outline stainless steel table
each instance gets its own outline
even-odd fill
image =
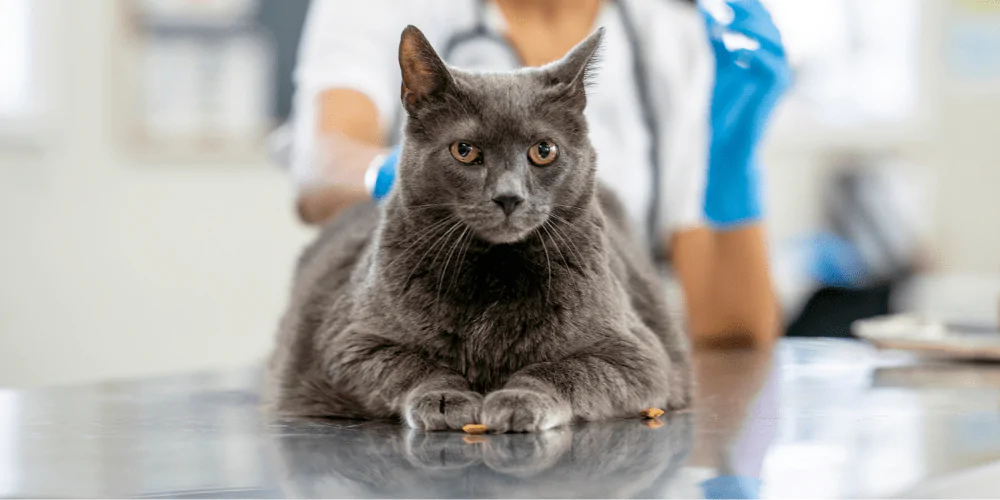
[[[730,352],[698,355],[699,394],[696,409],[651,423],[640,419],[574,426],[541,434],[470,437],[455,433],[419,433],[388,423],[348,421],[271,421],[257,413],[258,369],[62,388],[0,392],[0,497],[574,497],[767,497],[948,496],[1000,496],[1000,446],[1000,366],[922,363],[903,353],[880,353],[864,345],[846,341],[785,341],[772,353]]]

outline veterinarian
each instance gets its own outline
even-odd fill
[[[297,74],[292,169],[297,182],[299,215],[307,223],[320,224],[347,205],[387,195],[394,180],[402,120],[397,52],[400,33],[406,24],[418,25],[447,63],[463,69],[504,70],[543,65],[558,59],[600,25],[608,30],[586,111],[593,143],[599,155],[598,178],[617,192],[635,225],[661,257],[668,258],[683,289],[693,343],[704,346],[767,345],[779,334],[778,310],[768,266],[756,149],[775,104],[791,78],[779,34],[759,0],[705,0],[697,5],[692,0],[368,0],[361,2],[314,0],[304,31]]]

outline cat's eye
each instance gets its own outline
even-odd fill
[[[531,163],[537,166],[546,166],[554,162],[558,155],[558,148],[552,141],[540,141],[528,149],[528,156]]]
[[[450,147],[450,152],[455,159],[462,163],[470,165],[483,164],[482,152],[477,146],[463,141],[455,141]]]

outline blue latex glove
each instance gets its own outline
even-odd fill
[[[709,499],[755,499],[760,498],[760,491],[761,483],[760,479],[747,477],[735,476],[719,476],[699,483],[703,490],[704,498]]]
[[[389,193],[395,180],[397,167],[400,153],[400,146],[394,146],[386,156],[379,168],[371,195],[374,200],[378,201],[386,197]]]
[[[791,74],[780,35],[769,14],[759,0],[726,0],[725,4],[732,12],[732,20],[724,25],[701,6],[716,61],[716,79],[711,106],[711,137],[708,178],[704,211],[709,222],[721,227],[732,227],[758,220],[762,212],[759,172],[756,151],[768,121],[779,99],[791,84]],[[734,39],[744,45],[756,45],[756,48],[740,48],[733,44]]]

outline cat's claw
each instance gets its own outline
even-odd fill
[[[483,400],[480,394],[469,391],[445,390],[429,390],[413,394],[409,397],[405,408],[404,418],[410,427],[430,431],[457,430],[468,424],[478,422],[480,410]]]
[[[488,427],[490,432],[500,433],[511,432],[537,432],[553,428],[569,422],[572,414],[569,405],[552,396],[537,391],[520,389],[502,389],[488,395],[483,403],[482,414],[482,423]]]

